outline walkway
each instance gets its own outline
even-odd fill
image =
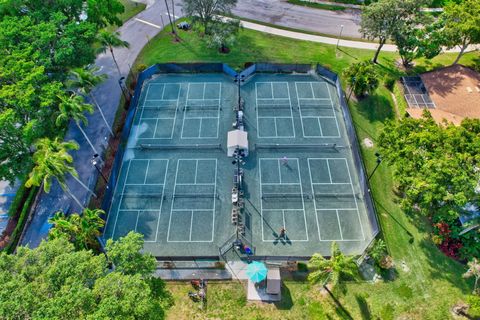
[[[136,16],[136,19],[131,19],[118,29],[122,39],[130,43],[130,49],[115,49],[114,53],[123,76],[127,75],[137,56],[148,40],[152,38],[161,30],[162,22],[168,24],[168,16],[164,1],[154,1],[146,0],[147,8]],[[49,226],[48,219],[58,210],[77,212],[81,210],[76,203],[65,194],[55,181],[49,194],[42,193],[32,219],[25,231],[21,244],[36,247],[48,234]],[[120,101],[121,93],[118,81],[120,77],[109,52],[97,56],[95,64],[101,68],[101,73],[108,74],[108,79],[94,90],[94,94],[105,115],[108,122],[112,124]],[[76,126],[71,123],[64,140],[76,140],[80,145],[80,149],[72,153],[75,167],[81,180],[92,189],[97,179],[97,173],[90,161],[94,153]],[[95,148],[102,154],[106,148],[108,131],[98,111],[96,109],[93,115],[88,115],[89,125],[84,128],[88,136],[92,138]],[[89,193],[77,182],[72,177],[66,180],[69,187],[82,203],[87,204],[89,199]],[[175,15],[181,14],[180,0],[176,0]],[[152,24],[147,24],[141,21],[148,21]]]

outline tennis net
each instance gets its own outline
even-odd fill
[[[140,148],[142,149],[161,150],[181,150],[188,149],[193,150],[191,149],[202,150],[209,150],[222,149],[222,145],[220,144],[187,144],[181,145],[159,144],[140,144]]]
[[[208,199],[219,198],[219,196],[218,194],[210,193],[176,193],[172,195],[173,200],[174,199],[179,198],[191,198],[196,199],[196,198],[200,199],[204,199],[206,198]]]
[[[331,149],[335,150],[339,149],[344,148],[344,146],[340,146],[336,144],[333,144],[328,143],[324,144],[255,144],[255,148],[258,149]]]

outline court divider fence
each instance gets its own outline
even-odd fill
[[[348,138],[352,149],[353,161],[356,169],[359,173],[359,181],[361,192],[364,197],[367,208],[367,212],[370,224],[373,231],[373,238],[379,233],[379,225],[376,214],[375,206],[370,194],[365,167],[361,157],[360,149],[356,133],[353,126],[353,122],[338,75],[327,69],[319,65],[315,67],[311,64],[287,64],[265,63],[257,63],[252,65],[240,72],[245,78],[255,73],[307,73],[313,71],[322,76],[335,85],[340,104],[345,121]],[[108,216],[114,193],[116,184],[117,184],[125,151],[142,90],[145,81],[156,74],[163,73],[224,73],[234,78],[238,73],[228,65],[224,63],[164,63],[153,65],[141,72],[138,76],[133,96],[125,121],[121,136],[121,140],[117,150],[102,204],[102,208]],[[283,260],[287,259],[292,261],[302,257],[283,257]]]

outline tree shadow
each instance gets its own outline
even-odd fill
[[[426,269],[432,279],[439,279],[448,281],[461,290],[464,294],[470,293],[473,287],[473,280],[468,278],[468,280],[462,277],[463,273],[467,269],[462,264],[444,255],[435,245],[431,240],[424,239],[419,242],[419,247],[425,255],[429,264],[429,268]]]
[[[293,307],[294,303],[291,294],[290,289],[282,281],[281,294],[282,296],[280,301],[274,303],[275,307],[280,310],[289,310]]]
[[[352,320],[354,319],[348,311],[349,310],[346,310],[342,304],[334,295],[328,288],[327,286],[323,286],[324,289],[329,295],[335,304],[335,311],[338,316],[342,319],[347,319]]]
[[[359,113],[366,118],[371,122],[377,121],[382,123],[387,120],[394,119],[395,115],[394,109],[391,104],[389,99],[385,95],[374,94],[358,100],[357,107]]]
[[[370,308],[366,299],[364,296],[357,294],[356,293],[355,298],[359,306],[362,319],[364,320],[368,320],[372,319],[372,316]]]
[[[395,219],[394,215],[389,212],[381,203],[374,199],[375,204],[377,208],[379,208],[387,214],[400,228],[406,232],[406,233],[410,238],[409,243],[413,243],[414,241],[414,237],[412,233],[396,218]]]

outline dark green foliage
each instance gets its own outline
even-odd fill
[[[374,64],[370,61],[363,61],[363,62],[352,64],[343,72],[343,75],[356,96],[361,97],[365,96],[367,94],[371,94],[378,88],[379,84],[379,75]]]
[[[21,205],[21,210],[18,216],[17,224],[10,237],[8,244],[5,248],[5,252],[9,253],[13,253],[17,245],[24,227],[27,221],[28,216],[29,212],[37,194],[38,188],[35,187],[31,188],[27,188],[19,189],[20,192],[26,192],[26,200],[23,196],[21,199],[26,201],[16,206],[17,210],[20,210]],[[17,193],[18,196],[18,190]]]
[[[97,239],[101,234],[100,230],[105,224],[104,220],[100,216],[106,213],[99,209],[89,209],[87,208],[80,214],[75,213],[67,216],[61,212],[57,212],[49,221],[53,226],[49,232],[49,239],[64,238],[73,243],[77,250],[86,249],[99,250],[99,244]],[[139,247],[143,245],[143,241]]]
[[[479,197],[475,190],[478,184],[479,176],[478,168],[480,160],[480,120],[465,119],[460,126],[445,123],[439,126],[426,110],[422,119],[405,118],[398,122],[390,121],[385,127],[379,138],[379,143],[383,157],[394,169],[394,173],[398,187],[398,191],[402,194],[401,205],[405,210],[430,217],[433,224],[434,241],[445,254],[453,258],[466,258],[480,255],[480,247],[477,239],[478,233],[474,231],[461,235],[462,228],[458,221],[459,216],[463,211],[463,207],[468,203],[479,205]]]
[[[5,319],[164,319],[164,309],[171,304],[171,299],[162,280],[156,279],[136,273],[128,274],[109,270],[105,255],[95,255],[90,251],[75,251],[73,246],[64,239],[61,238],[41,243],[37,249],[31,249],[23,247],[19,248],[16,255],[0,254],[0,318]],[[129,256],[132,252],[124,252]]]
[[[232,8],[234,8],[238,0],[207,0],[203,1],[193,0],[183,0],[183,9],[186,15],[190,17],[194,22],[202,25],[205,33],[209,34],[210,31],[209,26],[216,18],[217,15],[222,15],[229,14]]]
[[[236,39],[236,35],[237,35],[240,28],[240,20],[230,20],[226,22],[220,21],[211,22],[209,28],[210,32],[207,36],[206,39],[209,47],[214,47],[218,48],[221,52],[226,53],[229,47],[233,45]]]
[[[61,99],[64,95],[64,87],[62,83],[69,68],[81,67],[94,61],[95,53],[93,46],[98,29],[112,23],[121,24],[116,15],[123,12],[123,7],[118,0],[73,0],[51,1],[25,0],[3,0],[0,5],[0,141],[0,179],[13,181],[17,178],[24,178],[31,168],[32,147],[35,141],[45,137],[52,138],[63,133],[64,124],[60,130],[52,130],[58,111]]]
[[[454,62],[455,65],[464,53],[468,46],[480,42],[480,1],[476,0],[465,0],[459,3],[451,2],[446,6],[444,11],[440,18],[440,20],[443,25],[443,31],[444,41],[447,46],[451,48],[457,46],[460,48],[459,54]]]

